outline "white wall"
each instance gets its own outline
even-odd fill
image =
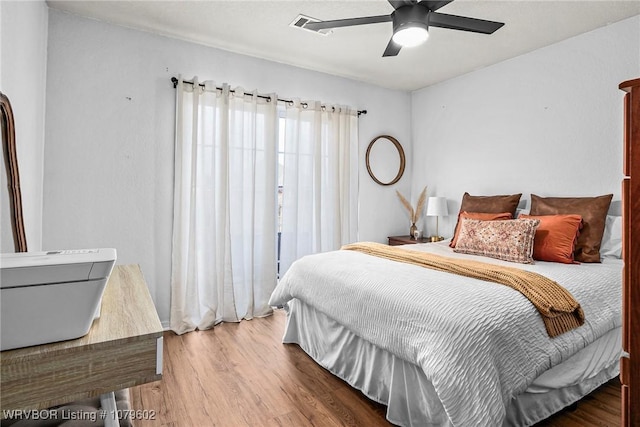
[[[42,239],[43,159],[44,145],[46,62],[48,11],[45,1],[0,1],[0,89],[10,100],[14,115],[18,163],[20,172],[25,231],[29,250],[40,250]],[[2,196],[0,202],[2,207],[0,252],[13,252],[13,241],[8,214],[8,198],[6,188],[6,177],[2,170]]]
[[[448,197],[450,216],[439,224],[445,236],[451,236],[463,193],[467,191],[475,195],[510,194],[522,192],[527,204],[531,193],[543,196],[591,196],[613,193],[615,201],[620,199],[622,144],[622,93],[617,86],[624,80],[640,77],[640,17],[637,16],[593,31],[413,93],[412,98],[413,167],[412,186],[414,192],[427,183],[437,194]]]
[[[379,134],[391,134],[401,142],[410,157],[410,95],[315,72],[253,58],[70,15],[52,9],[49,13],[49,47],[47,81],[47,104],[43,244],[44,248],[115,247],[118,251],[118,263],[140,263],[144,272],[161,319],[166,324],[169,318],[172,208],[174,113],[174,90],[169,78],[180,73],[187,78],[197,75],[200,80],[209,79],[266,93],[273,92],[284,98],[295,97],[349,105],[369,111],[360,118],[361,171],[360,176],[360,239],[385,242],[388,235],[406,233],[408,223],[395,195],[396,188],[409,195],[411,168],[396,186],[381,187],[371,181],[364,166],[364,153],[369,141]]]

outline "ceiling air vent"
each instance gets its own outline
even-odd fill
[[[332,31],[331,29],[313,30],[305,27],[306,24],[310,22],[320,22],[320,20],[303,15],[298,15],[290,24],[289,26],[320,34],[325,36],[331,33]]]

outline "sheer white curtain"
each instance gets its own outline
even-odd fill
[[[294,260],[308,254],[338,249],[341,245],[357,240],[358,198],[358,134],[357,111],[348,107],[323,107],[317,102],[302,103],[295,101],[286,106],[284,146],[281,162],[283,168],[282,227],[280,265],[280,275],[284,274]]]
[[[193,85],[183,83],[180,76],[176,91],[176,133],[171,295],[171,329],[178,333],[209,328],[222,321],[236,321],[269,314],[268,299],[276,283],[276,135],[277,111],[275,94],[269,100],[247,95],[239,87],[232,94],[228,85],[223,85],[222,91],[216,90],[214,82],[206,81],[203,89],[195,77]]]

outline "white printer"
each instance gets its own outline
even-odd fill
[[[0,255],[0,351],[78,338],[87,334],[94,319],[98,316],[102,296],[117,257],[115,248],[68,250],[42,252],[10,253]]]

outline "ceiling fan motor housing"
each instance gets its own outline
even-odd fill
[[[406,27],[421,27],[427,30],[428,28],[428,18],[429,10],[426,8],[419,5],[410,5],[401,7],[395,10],[392,15],[393,27],[393,34]]]

